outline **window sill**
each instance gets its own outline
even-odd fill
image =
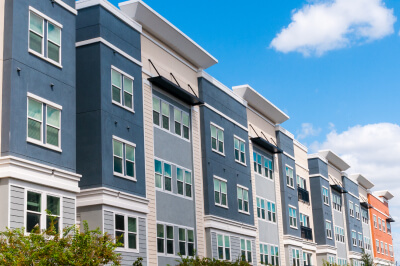
[[[137,249],[131,249],[118,247],[114,250],[118,251],[132,253],[139,253],[139,250]]]
[[[134,114],[135,112],[134,110],[129,108],[125,106],[120,103],[113,100],[112,99],[112,103],[118,106],[119,107],[120,107]]]
[[[219,204],[216,204],[215,202],[215,206],[227,209],[229,209],[228,206],[223,205]]]
[[[212,151],[220,155],[225,157],[225,154],[220,152],[219,151],[212,148]]]
[[[47,62],[48,62],[61,69],[63,68],[61,64],[54,61],[48,58],[47,58],[41,54],[33,50],[29,49],[28,48],[28,52],[38,57]]]
[[[115,172],[113,172],[113,175],[121,178],[127,179],[131,181],[137,182],[137,179],[135,178],[129,177],[119,173]]]
[[[239,210],[237,211],[242,214],[249,215],[250,217],[250,213],[248,212],[243,211]]]
[[[330,205],[324,202],[324,205],[329,206],[330,206]]]
[[[298,227],[295,227],[290,225],[290,228],[295,229],[296,229],[297,231]]]
[[[244,166],[247,167],[247,164],[242,162],[235,159],[235,162]]]
[[[287,188],[288,187],[292,189],[295,190],[295,188],[294,187],[287,184]]]
[[[56,151],[61,153],[62,151],[62,149],[58,147],[48,144],[45,144],[37,140],[29,138],[27,138],[26,142],[30,143],[46,148],[51,150]]]

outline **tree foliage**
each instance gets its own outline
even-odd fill
[[[82,233],[76,225],[68,227],[63,230],[62,234],[58,234],[55,229],[54,219],[47,230],[40,231],[37,227],[30,234],[26,234],[24,228],[20,229],[8,229],[4,232],[0,232],[0,265],[21,265],[25,266],[48,265],[74,265],[78,266],[107,264],[120,265],[120,255],[114,251],[120,244],[105,232],[103,235],[99,229],[93,230],[89,230],[87,222],[83,221],[83,229]]]
[[[191,257],[193,256],[184,257],[180,254],[180,259],[176,261],[179,263],[176,265],[181,266],[250,266],[249,262],[244,261],[239,258],[235,261],[226,261],[218,260],[214,258],[213,259],[205,257],[200,258],[198,255]]]

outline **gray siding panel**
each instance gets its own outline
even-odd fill
[[[76,216],[75,199],[63,198],[63,227],[66,227],[74,225]]]
[[[24,189],[19,187],[11,186],[10,191],[10,227],[11,229],[18,228],[22,228],[24,225]]]
[[[114,222],[113,213],[109,211],[104,211],[104,232],[106,232],[111,235],[114,236]]]

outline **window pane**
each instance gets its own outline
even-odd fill
[[[188,114],[184,113],[182,113],[182,124],[186,126],[187,127],[189,127],[189,118]]]
[[[183,181],[183,170],[179,168],[177,168],[177,179],[181,181]]]
[[[223,142],[224,141],[224,137],[223,132],[222,130],[218,130],[218,140]]]
[[[173,233],[173,227],[171,226],[166,226],[167,235],[167,239],[172,239],[174,238]]]
[[[53,220],[53,225],[56,233],[59,233],[59,217],[51,216],[46,216],[46,229],[50,229],[51,223]]]
[[[48,22],[48,39],[53,42],[59,45],[60,45],[61,29],[58,27]]]
[[[60,110],[53,108],[49,106],[47,106],[47,119],[46,123],[53,126],[58,127],[60,127]]]
[[[46,135],[47,133],[46,139],[47,143],[55,146],[59,146],[59,138],[58,140],[59,134],[59,129],[49,126],[47,126],[47,128]]]
[[[164,226],[161,224],[157,224],[157,237],[164,238]]]
[[[135,148],[133,146],[127,145],[126,145],[126,159],[131,161],[135,161],[135,156],[134,158],[135,152]]]
[[[28,116],[37,120],[42,121],[42,103],[39,102],[29,98],[28,101]]]
[[[121,84],[121,74],[116,71],[113,68],[112,70],[112,85],[116,86],[116,87],[120,88],[122,87]]]
[[[27,213],[26,230],[28,232],[32,232],[32,231],[36,225],[39,229],[40,227],[40,214],[35,214],[28,212]]]
[[[188,242],[194,242],[194,231],[192,230],[188,230]]]
[[[60,62],[60,47],[50,42],[48,42],[48,58],[56,62]]]
[[[160,100],[157,98],[153,97],[153,110],[157,111],[159,114],[160,110]]]
[[[60,198],[51,196],[47,196],[47,210],[53,215],[60,215]]]
[[[234,148],[239,150],[239,145],[240,147],[239,143],[239,140],[235,138],[234,141]]]
[[[164,102],[162,102],[162,114],[169,117],[169,104],[168,104]]]
[[[128,234],[128,248],[131,249],[136,249],[137,247],[137,242],[136,238],[137,238],[136,234]]]
[[[242,199],[243,195],[242,196],[243,189],[241,188],[237,188],[238,198],[241,199]]]
[[[154,161],[155,165],[155,172],[162,174],[162,165],[161,161],[156,160]]]
[[[243,142],[240,143],[240,148],[241,152],[245,152],[245,143]]]
[[[179,122],[181,122],[181,111],[175,108],[174,109],[174,119]]]
[[[157,239],[157,251],[161,253],[164,253],[164,239]]]
[[[175,121],[175,132],[177,135],[181,135],[181,124],[179,122]]]
[[[214,179],[214,190],[216,191],[220,191],[220,181],[218,179]]]
[[[188,128],[184,126],[183,129],[183,137],[187,139],[189,139],[189,128]]]
[[[29,32],[29,48],[41,54],[42,54],[42,42],[43,38],[36,34],[32,32]]]
[[[171,181],[172,183],[171,178],[165,178],[165,190],[170,191],[172,191],[172,186]]]
[[[164,172],[165,176],[170,177],[171,177],[171,165],[164,163]]]
[[[122,157],[123,151],[123,144],[121,142],[114,140],[113,141],[113,154],[119,157]]]
[[[192,184],[191,175],[191,173],[186,171],[185,172],[185,182],[188,184]]]
[[[124,233],[119,231],[117,231],[116,230],[115,235],[117,242],[122,244],[121,248],[122,247],[124,247]]]
[[[131,232],[137,232],[137,222],[136,218],[128,217],[128,231]]]
[[[38,140],[41,140],[41,123],[33,120],[32,119],[28,119],[28,137]]]
[[[132,109],[133,105],[133,99],[132,95],[126,92],[124,92],[124,105],[127,107]]]
[[[216,127],[212,125],[211,126],[211,135],[213,138],[217,138]]]
[[[243,190],[243,197],[245,201],[248,201],[248,191],[247,190]]]
[[[227,192],[227,186],[226,182],[221,182],[221,192],[226,194]]]
[[[34,13],[32,12],[30,12],[30,29],[35,31],[40,34],[43,35],[43,19]]]
[[[181,241],[185,241],[186,239],[186,230],[181,228],[179,228],[179,240]]]
[[[115,215],[115,229],[118,230],[125,230],[124,221],[124,216],[120,215]]]
[[[41,212],[41,194],[29,191],[27,193],[27,210],[31,211],[40,212]]]
[[[217,235],[218,246],[223,246],[223,236],[221,235]]]
[[[112,100],[117,101],[115,102],[121,103],[121,97],[120,92],[122,91],[118,88],[114,86],[112,86]]]
[[[221,197],[221,204],[226,206],[227,204],[227,195],[226,194],[222,194]]]
[[[123,163],[121,158],[114,157],[114,172],[121,173],[122,175],[122,167]]]
[[[124,79],[124,91],[129,92],[131,94],[133,94],[133,80],[124,76],[123,81]]]

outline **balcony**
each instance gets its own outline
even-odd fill
[[[299,201],[301,201],[305,203],[309,203],[309,192],[306,190],[300,187],[298,187],[298,197]]]
[[[304,239],[313,241],[311,240],[313,240],[312,233],[312,229],[308,227],[301,226],[301,237]]]

